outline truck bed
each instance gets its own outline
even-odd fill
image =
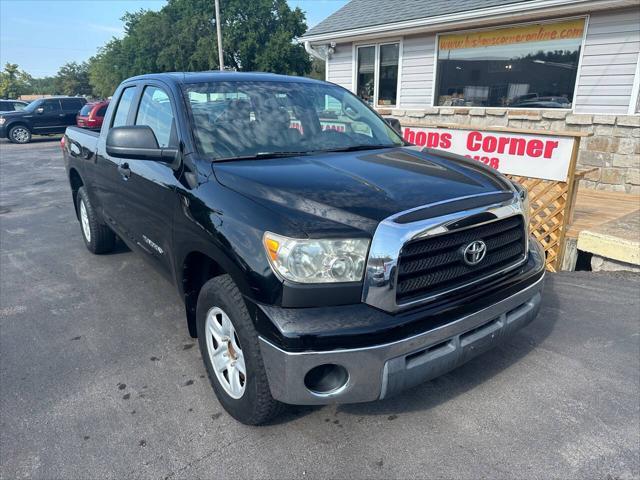
[[[77,157],[90,158],[96,153],[100,132],[98,131],[94,131],[74,126],[66,128],[65,134],[65,138],[68,145],[69,154]]]

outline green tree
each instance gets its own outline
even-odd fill
[[[59,93],[56,89],[55,81],[55,77],[51,76],[46,77],[38,78],[32,78],[30,82],[30,88],[28,93],[39,95],[55,95]]]
[[[89,80],[92,87],[94,95],[104,98],[111,96],[119,83],[130,75],[129,68],[123,55],[123,51],[122,40],[114,38],[99,50],[97,54],[89,60]]]
[[[21,95],[27,93],[30,89],[29,84],[32,78],[27,73],[19,69],[17,64],[6,63],[4,70],[0,74],[0,98],[17,98]]]
[[[313,58],[312,61],[311,72],[306,76],[319,80],[325,80],[326,74],[326,66],[325,61],[321,60],[317,58]]]
[[[124,38],[111,40],[89,62],[89,78],[95,94],[101,96],[111,95],[119,83],[127,77],[145,73],[175,71],[197,71],[217,69],[219,64],[215,28],[215,18],[212,0],[170,0],[159,12],[142,10],[124,15],[125,33]],[[303,75],[311,71],[311,62],[303,46],[294,41],[306,31],[305,15],[299,8],[291,9],[285,0],[221,0],[221,16],[225,67],[245,71],[266,71],[286,74]]]
[[[89,68],[88,63],[69,62],[62,66],[57,73],[54,80],[55,91],[65,95],[86,95],[91,94],[92,90],[89,80]]]

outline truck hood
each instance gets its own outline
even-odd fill
[[[8,111],[6,112],[0,112],[0,117],[4,117],[8,119],[11,118],[15,118],[20,117],[26,114],[28,112],[20,111]]]
[[[220,183],[268,207],[282,210],[287,217],[297,223],[310,235],[339,234],[345,226],[372,233],[379,222],[393,214],[416,207],[459,197],[506,190],[510,187],[498,176],[476,161],[442,156],[433,151],[421,151],[413,146],[378,150],[332,153],[272,159],[247,160],[213,163],[214,174]]]

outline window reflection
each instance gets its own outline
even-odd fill
[[[379,105],[396,105],[398,74],[399,44],[394,44],[380,45],[380,68],[379,81],[380,85],[379,89],[378,100]]]
[[[375,46],[358,47],[357,84],[357,93],[359,97],[369,104],[373,106],[374,96],[375,68]]]
[[[356,89],[357,95],[371,106],[391,106],[396,105],[397,97],[400,43],[395,43],[357,47],[357,80]]]
[[[538,24],[465,34],[444,35],[440,37],[439,44],[436,96],[436,104],[442,106],[471,106],[537,108],[571,108],[573,98],[582,38],[584,21],[580,19],[552,24]]]

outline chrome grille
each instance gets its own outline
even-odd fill
[[[424,296],[433,296],[445,291],[457,289],[475,281],[521,262],[525,258],[526,240],[522,215],[515,215],[510,217],[446,234],[411,241],[403,246],[398,261],[398,272],[396,286],[396,303],[402,304]],[[462,252],[467,244],[480,239],[486,244],[486,256],[478,265],[472,266],[465,263]]]

